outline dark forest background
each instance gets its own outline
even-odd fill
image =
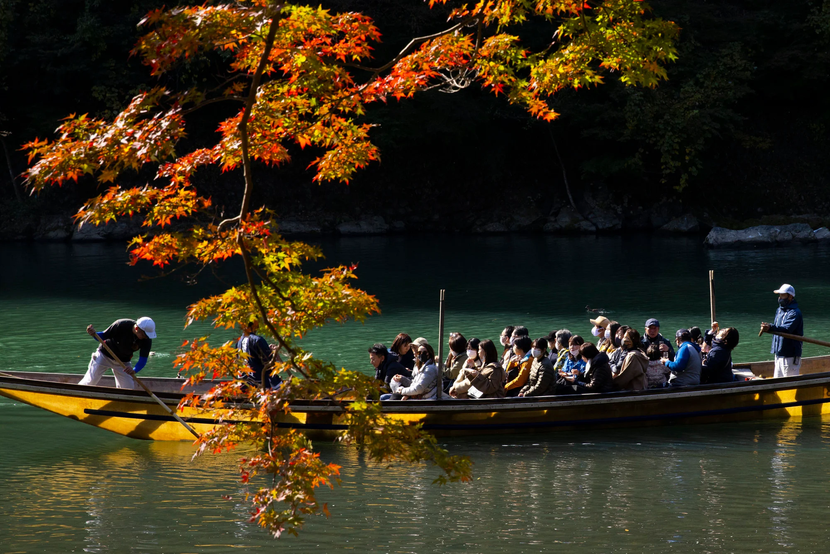
[[[670,79],[655,90],[627,88],[611,79],[598,89],[562,92],[552,103],[562,116],[551,124],[538,121],[499,98],[473,87],[451,95],[432,90],[411,100],[373,107],[368,117],[379,124],[372,137],[381,149],[382,161],[361,172],[351,183],[312,184],[307,165],[316,153],[297,150],[293,164],[279,169],[258,168],[262,200],[284,217],[337,220],[373,215],[404,222],[408,229],[467,229],[516,213],[538,214],[539,221],[568,203],[565,175],[578,206],[597,205],[623,213],[623,228],[648,228],[648,212],[658,210],[677,215],[688,213],[713,224],[731,226],[830,216],[830,189],[827,178],[830,99],[827,90],[830,62],[830,2],[751,0],[653,0],[653,12],[680,25],[679,60],[668,68]],[[74,112],[110,118],[140,89],[154,82],[146,68],[128,54],[139,33],[136,24],[146,12],[164,3],[148,0],[1,0],[0,5],[0,207],[1,226],[26,225],[47,214],[72,213],[97,190],[93,179],[49,190],[34,199],[20,186],[27,161],[19,146],[36,137],[51,137],[60,119]],[[336,11],[360,11],[372,16],[385,37],[376,54],[379,61],[394,55],[410,38],[443,28],[447,10],[430,10],[422,0],[333,0],[322,4]],[[218,205],[234,205],[241,190],[222,180],[242,178],[203,172],[199,177]],[[213,77],[215,68],[209,60],[187,65],[167,78],[179,84]],[[214,131],[218,111],[190,118],[189,140],[198,141]],[[555,27],[537,22],[524,30],[530,41],[549,41]],[[152,178],[150,173],[126,177],[142,183]]]

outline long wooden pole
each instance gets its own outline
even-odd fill
[[[182,419],[162,401],[133,373],[132,378],[144,389],[147,394],[161,406],[192,434],[197,438],[201,436],[194,430]],[[104,341],[94,332],[95,337],[105,350],[109,353],[111,357],[122,369],[126,370],[125,364],[121,361]]]
[[[436,397],[437,400],[441,400],[443,385],[443,348],[444,326],[444,315],[445,289],[440,289],[439,314],[439,339],[438,346],[439,350],[438,357],[438,383]]]
[[[830,342],[805,337],[791,334],[783,332],[771,331],[765,331],[769,334],[777,335],[787,339],[795,340],[827,347],[830,347]],[[763,334],[763,329],[759,336]]]
[[[713,324],[717,321],[716,316],[715,300],[714,283],[714,270],[709,270],[709,285],[710,307],[710,328],[712,328]]]

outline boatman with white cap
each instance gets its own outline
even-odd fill
[[[87,326],[87,332],[93,337],[97,334],[109,347],[127,369],[113,359],[102,345],[93,353],[86,373],[79,385],[97,385],[106,369],[112,369],[115,379],[117,388],[135,389],[135,380],[131,377],[145,366],[151,350],[152,340],[156,338],[155,325],[154,321],[148,317],[142,317],[137,320],[124,319],[115,320],[104,332],[96,332],[92,325]],[[139,358],[134,368],[129,363],[135,351],[139,351]]]
[[[795,290],[793,286],[788,284],[784,284],[773,292],[779,295],[779,307],[776,312],[773,324],[761,323],[761,331],[766,332],[781,332],[793,335],[803,336],[803,321],[802,314],[795,299]],[[771,353],[775,355],[775,365],[774,378],[799,375],[802,351],[802,342],[797,340],[784,338],[773,334]]]

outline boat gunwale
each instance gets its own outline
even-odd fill
[[[802,386],[830,385],[830,371],[775,379],[757,379],[727,383],[686,387],[650,389],[639,391],[618,391],[606,393],[594,393],[507,398],[381,401],[384,413],[407,414],[427,413],[432,414],[463,412],[518,412],[601,404],[620,404],[697,397],[710,397],[785,389]],[[142,390],[72,384],[56,380],[43,380],[17,376],[12,372],[6,372],[10,377],[0,375],[0,388],[78,397],[152,404],[156,403]],[[343,413],[344,407],[352,400],[298,400],[290,402],[291,410],[298,413],[319,412]],[[186,393],[176,392],[154,391],[156,395],[171,404],[177,404]],[[145,380],[182,381],[181,379],[164,377]],[[60,378],[73,374],[43,373]],[[17,372],[28,376],[34,372]]]

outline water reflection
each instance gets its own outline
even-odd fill
[[[343,487],[320,494],[332,509],[333,518],[312,520],[300,538],[279,541],[280,550],[307,552],[347,547],[372,551],[427,552],[483,551],[492,552],[538,551],[560,543],[577,552],[663,552],[675,543],[685,552],[768,551],[770,547],[814,551],[827,539],[825,527],[814,525],[828,507],[825,454],[830,432],[827,423],[812,419],[771,424],[747,424],[593,433],[589,442],[577,433],[519,438],[500,445],[484,439],[456,439],[447,445],[454,451],[469,454],[475,462],[475,481],[468,485],[432,486],[436,470],[426,466],[386,468],[368,464],[360,453],[328,444],[318,445],[326,458],[343,466]],[[91,552],[152,551],[223,552],[233,548],[269,547],[271,541],[246,520],[246,509],[236,477],[235,456],[206,457],[191,461],[189,444],[140,442],[117,438],[94,429],[72,449],[70,441],[55,450],[36,449],[21,454],[5,452],[1,459],[3,517],[0,523],[5,552],[64,552],[73,549]],[[43,428],[44,439],[59,442],[68,428]]]
[[[343,466],[343,487],[320,493],[334,515],[311,521],[300,539],[280,540],[279,550],[316,553],[343,549],[398,552],[536,552],[564,546],[569,552],[825,552],[830,533],[824,523],[828,507],[830,425],[816,418],[779,422],[543,434],[459,439],[446,443],[453,452],[470,455],[475,462],[475,482],[433,487],[434,467],[374,467],[356,452],[325,443],[318,444],[325,458]],[[495,337],[503,324],[524,323],[537,335],[562,326],[587,335],[586,303],[610,309],[621,322],[641,321],[657,312],[666,329],[704,322],[708,316],[707,270],[715,268],[719,319],[741,328],[757,329],[757,321],[770,318],[775,306],[771,290],[792,277],[781,273],[796,259],[807,330],[814,336],[830,335],[830,296],[825,277],[830,270],[826,246],[734,252],[703,251],[695,241],[636,237],[464,237],[470,251],[485,252],[494,259],[523,259],[530,270],[520,279],[503,267],[484,276],[463,271],[468,260],[453,255],[442,237],[384,237],[326,241],[327,265],[361,261],[358,284],[381,298],[382,316],[312,334],[306,343],[313,351],[345,367],[367,368],[366,345],[391,338],[400,330],[432,339],[436,333],[435,290],[448,288],[447,332],[458,329],[468,336]],[[189,444],[137,442],[5,400],[0,401],[0,539],[3,552],[224,552],[276,546],[249,522],[233,456],[191,459]],[[34,368],[82,373],[93,345],[82,331],[87,323],[132,315],[148,307],[165,332],[153,346],[168,357],[151,360],[147,375],[171,375],[170,356],[193,331],[181,332],[183,307],[203,292],[178,285],[135,281],[143,270],[111,263],[123,246],[0,245],[5,271],[0,273],[0,309],[8,325],[0,341],[0,370]],[[384,252],[419,249],[435,253],[437,271],[414,273],[404,264],[390,266]],[[748,334],[735,353],[736,360],[768,358],[769,341]],[[50,347],[61,356],[44,359],[41,346],[44,321],[77,321],[79,325],[50,326]],[[649,266],[647,275],[626,262],[634,253],[668,262]],[[105,298],[113,278],[124,283],[124,290]],[[580,271],[573,276],[550,270],[563,263]],[[612,286],[602,266],[622,268]],[[58,266],[63,279],[52,278]]]

